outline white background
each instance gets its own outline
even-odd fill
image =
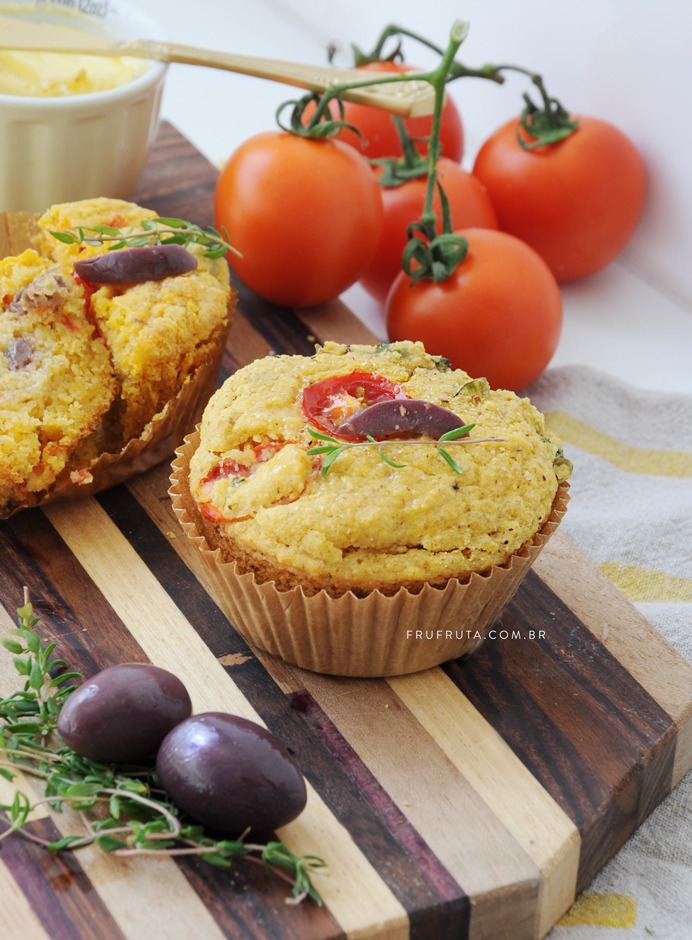
[[[467,0],[463,5],[446,0],[199,0],[140,0],[139,8],[163,23],[171,40],[249,54],[324,64],[327,44],[334,41],[340,51],[337,64],[349,65],[350,43],[371,47],[383,25],[394,22],[419,32],[443,47],[454,19],[467,19],[471,29],[459,56],[466,64],[514,63],[542,73],[550,90],[572,111],[610,119],[631,137],[646,158],[650,188],[644,217],[632,242],[619,261],[595,276],[563,287],[565,318],[563,336],[552,364],[586,363],[641,387],[692,393],[692,132],[690,128],[692,8],[685,0],[659,0],[657,4],[634,0]],[[218,166],[244,138],[274,126],[275,106],[295,93],[289,86],[198,67],[175,65],[170,68],[162,112]],[[475,150],[493,129],[520,110],[526,84],[517,76],[501,87],[475,78],[458,81],[450,88],[462,112],[468,142],[464,165],[470,168]],[[380,335],[385,335],[380,309],[358,286],[343,296],[352,309]],[[407,59],[422,67],[435,63],[426,49],[406,41]]]

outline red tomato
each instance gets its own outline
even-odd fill
[[[370,159],[402,155],[401,146],[395,124],[390,113],[377,107],[344,101],[344,120],[358,128],[363,137],[345,128],[339,135],[339,140],[353,147]],[[448,95],[445,101],[441,118],[440,136],[441,154],[456,162],[461,161],[464,150],[464,136],[462,120],[454,100]],[[409,136],[416,139],[429,137],[432,129],[432,116],[405,118],[404,124]],[[359,68],[363,70],[378,72],[402,72],[419,71],[412,66],[385,61],[370,63]],[[423,141],[415,145],[419,153],[427,155],[427,143]],[[330,107],[333,118],[339,119],[338,107],[334,103]],[[314,107],[308,107],[305,113],[308,118],[314,112]]]
[[[517,121],[510,121],[490,136],[478,152],[473,171],[486,186],[497,212],[500,228],[526,241],[545,259],[558,281],[568,281],[589,275],[605,267],[622,251],[632,235],[642,212],[645,193],[645,168],[640,155],[630,140],[609,122],[580,116],[578,129],[563,141],[526,151],[516,142]]]
[[[556,348],[562,328],[562,301],[558,285],[546,264],[534,250],[513,236],[493,230],[469,229],[458,232],[468,240],[468,253],[449,278],[439,283],[427,279],[414,283],[402,272],[392,286],[386,305],[386,322],[390,340],[422,341],[429,353],[443,356],[475,378],[486,377],[491,386],[519,391],[543,373]]]
[[[384,212],[384,222],[379,244],[372,259],[360,279],[362,286],[377,300],[383,303],[392,284],[401,269],[401,258],[408,240],[407,231],[409,225],[420,218],[424,206],[427,183],[427,177],[419,177],[397,187],[381,187]],[[485,187],[478,179],[455,163],[442,157],[437,164],[438,178],[449,201],[453,228],[498,228],[497,217]],[[439,196],[436,192],[433,203],[433,209],[439,220],[443,217]],[[383,171],[378,166],[376,173],[379,179]]]
[[[306,418],[315,429],[329,435],[337,434],[339,425],[356,411],[380,401],[409,397],[402,388],[385,377],[374,373],[357,371],[346,375],[327,378],[307,387],[303,393],[302,407]],[[340,436],[356,439],[356,435],[349,433]]]
[[[242,259],[229,254],[229,262],[240,279],[260,297],[285,307],[304,307],[323,303],[336,297],[358,279],[377,246],[382,224],[382,206],[377,183],[366,160],[349,147],[332,140],[312,140],[274,130],[249,138],[233,153],[219,175],[215,193],[215,226],[226,229],[231,242],[242,254]]]

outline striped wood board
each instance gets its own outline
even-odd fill
[[[4,940],[112,940],[147,936],[308,940],[349,937],[521,940],[542,937],[692,764],[692,677],[687,665],[599,572],[558,532],[504,614],[501,626],[511,638],[488,640],[472,658],[408,677],[383,680],[334,679],[311,674],[248,648],[210,598],[194,550],[181,535],[167,498],[169,465],[162,465],[138,479],[95,497],[21,513],[0,525],[0,629],[11,630],[25,584],[44,619],[43,632],[57,639],[62,656],[86,674],[118,661],[149,660],[182,676],[198,710],[227,710],[263,722],[293,750],[309,782],[308,809],[280,834],[292,851],[325,856],[330,873],[316,882],[326,905],[285,906],[286,887],[250,864],[229,873],[193,860],[116,860],[92,850],[54,858],[21,837],[5,841],[0,852],[0,934]],[[338,302],[300,316],[270,307],[243,291],[222,369],[224,374],[270,351],[312,353],[315,339],[370,340],[368,331]],[[210,224],[215,170],[172,126],[164,125],[135,198],[163,214]],[[47,813],[32,823],[43,834],[69,830],[70,818]],[[11,665],[3,657],[0,682],[9,688]]]

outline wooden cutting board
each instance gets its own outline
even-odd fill
[[[3,940],[111,940],[146,936],[318,940],[341,937],[498,940],[542,937],[692,765],[692,672],[664,639],[559,532],[507,609],[495,633],[474,656],[418,675],[385,680],[334,679],[311,674],[248,648],[208,595],[194,549],[180,533],[167,496],[169,467],[166,463],[134,481],[94,497],[23,512],[0,525],[0,629],[11,630],[25,584],[60,654],[86,675],[115,662],[150,660],[181,675],[192,695],[195,710],[228,710],[263,722],[293,750],[309,783],[308,809],[280,834],[292,851],[322,855],[329,873],[316,881],[326,905],[287,906],[285,886],[249,864],[228,873],[200,862],[144,859],[124,861],[92,852],[54,857],[17,836],[1,844],[0,903]],[[369,341],[372,335],[339,301],[301,315],[269,306],[241,288],[240,310],[230,336],[220,377],[269,351],[311,354],[316,340]],[[173,127],[164,124],[135,199],[163,214],[210,225],[216,171]],[[64,824],[60,816],[47,814],[32,825],[53,834]]]

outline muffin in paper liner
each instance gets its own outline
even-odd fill
[[[566,512],[569,484],[560,481],[551,512],[541,529],[503,564],[464,580],[450,579],[443,588],[426,584],[418,593],[403,587],[391,596],[376,590],[361,598],[349,591],[336,598],[324,591],[307,596],[300,587],[279,591],[273,581],[259,582],[253,572],[241,572],[236,562],[226,562],[206,538],[204,521],[189,490],[189,460],[199,444],[199,431],[187,436],[176,452],[169,491],[175,513],[184,532],[198,549],[212,595],[228,619],[248,643],[293,664],[318,673],[356,677],[382,677],[414,673],[472,653],[482,643],[486,633],[510,599]]]
[[[204,358],[185,378],[174,397],[167,401],[149,421],[138,436],[131,438],[120,450],[89,455],[75,451],[64,469],[46,489],[26,493],[20,502],[0,507],[0,519],[5,519],[22,510],[41,506],[58,499],[73,499],[93,495],[134,477],[171,458],[177,445],[196,424],[205,405],[215,389],[227,338],[233,319],[235,304],[235,292],[231,291],[224,321],[218,323],[210,337]],[[32,244],[36,234],[36,214],[17,213],[0,213],[0,258],[19,253]]]

